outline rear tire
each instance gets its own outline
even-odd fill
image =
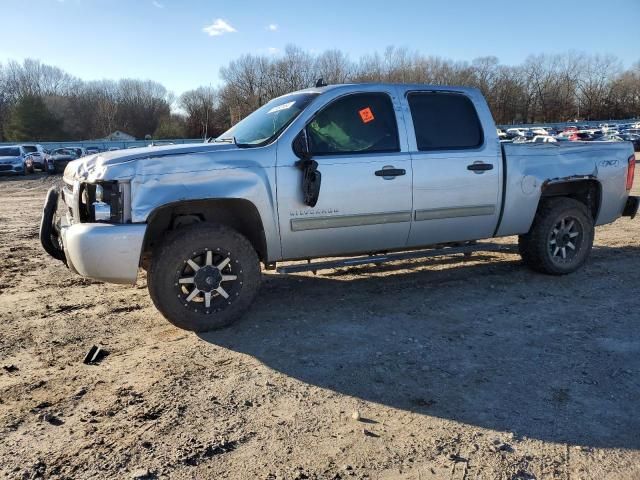
[[[564,197],[543,199],[536,215],[531,229],[527,234],[519,236],[519,252],[524,262],[529,268],[542,273],[554,275],[562,275],[574,272],[586,262],[592,248],[594,236],[594,221],[589,211],[585,205],[573,199]]]
[[[177,327],[197,332],[203,332],[227,326],[239,319],[251,305],[259,289],[261,274],[259,259],[250,242],[235,230],[223,225],[198,223],[170,232],[158,248],[154,251],[148,276],[148,288],[152,301],[165,318]]]

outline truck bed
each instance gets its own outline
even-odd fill
[[[503,210],[496,236],[514,235],[526,232],[531,224],[537,208],[539,196],[546,185],[557,181],[592,180],[597,181],[601,188],[601,203],[596,219],[596,225],[609,223],[620,217],[625,204],[628,192],[624,189],[629,157],[634,154],[632,144],[628,142],[557,142],[559,143],[518,144],[502,143],[503,170],[502,175],[503,184],[502,188]]]

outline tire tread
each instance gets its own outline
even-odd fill
[[[552,197],[554,198],[543,199],[536,213],[531,230],[527,234],[519,236],[518,246],[520,254],[525,264],[534,271],[552,275],[563,275],[571,273],[581,267],[587,259],[592,246],[594,234],[593,219],[587,207],[582,203],[574,199],[566,197]],[[585,237],[582,241],[587,243],[581,248],[587,248],[587,252],[580,261],[568,268],[564,269],[553,263],[548,254],[547,247],[547,237],[549,229],[554,226],[549,224],[555,221],[556,217],[561,213],[568,210],[578,210],[580,215],[584,216],[589,230],[584,232]]]

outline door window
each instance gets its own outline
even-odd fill
[[[307,126],[307,132],[311,152],[316,155],[357,154],[381,152],[395,152],[400,150],[399,145],[396,117],[390,97],[382,93],[362,93],[349,95],[336,100],[319,112]]]
[[[461,94],[429,92],[413,92],[408,95],[408,99],[415,132],[418,151],[468,149],[477,148],[483,144],[483,132],[475,108],[470,99]]]

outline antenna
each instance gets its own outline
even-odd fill
[[[325,83],[323,78],[319,78],[316,82],[315,86],[316,88],[325,87],[327,86],[327,83]]]

